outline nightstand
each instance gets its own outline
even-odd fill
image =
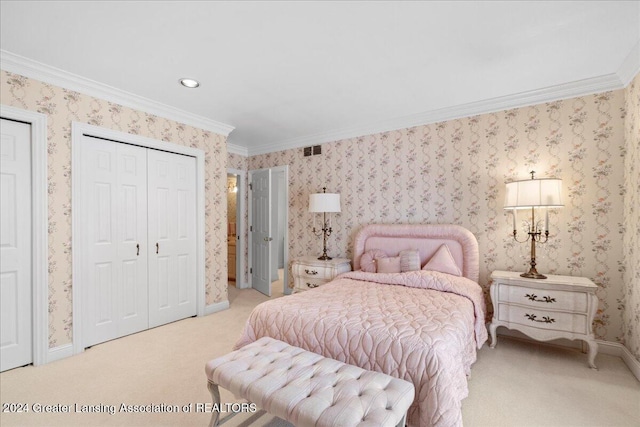
[[[292,260],[292,273],[294,280],[294,292],[299,292],[315,288],[324,284],[332,280],[339,274],[346,272],[351,271],[351,267],[350,260],[345,258],[336,258],[329,260],[318,260],[316,256],[306,256]]]
[[[598,305],[598,299],[595,293],[597,286],[589,279],[580,277],[549,275],[547,279],[530,279],[521,277],[518,272],[494,271],[491,276],[493,280],[490,290],[494,311],[493,318],[489,328],[491,336],[491,349],[497,345],[496,328],[502,326],[519,331],[538,341],[546,341],[559,338],[576,339],[584,340],[588,345],[588,363],[591,368],[597,369],[594,362],[598,349],[593,332],[592,324]]]

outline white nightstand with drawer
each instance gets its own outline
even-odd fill
[[[588,360],[589,366],[596,369],[594,362],[598,347],[593,333],[592,324],[598,305],[598,299],[595,293],[597,286],[589,279],[580,277],[549,275],[547,279],[531,279],[521,277],[518,272],[494,271],[491,276],[493,280],[490,290],[494,311],[493,318],[489,328],[491,336],[491,349],[497,345],[496,328],[502,326],[519,331],[536,340],[545,341],[560,338],[584,340],[589,345]]]
[[[315,288],[324,284],[334,279],[339,274],[346,272],[351,271],[351,267],[350,260],[345,258],[337,258],[329,260],[318,260],[316,256],[307,256],[296,259],[292,263],[292,273],[294,281],[294,292],[299,292]]]

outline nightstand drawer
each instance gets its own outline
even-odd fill
[[[528,306],[535,308],[539,308],[553,310],[564,310],[582,313],[586,313],[588,305],[588,297],[586,292],[577,292],[536,289],[498,283],[498,301]]]
[[[497,316],[498,320],[522,325],[535,328],[569,332],[579,334],[587,334],[588,330],[587,319],[587,315],[573,313],[549,311],[513,305],[503,304],[499,304]]]
[[[329,282],[329,280],[325,279],[303,278],[295,278],[295,288],[299,290],[307,290],[316,288]]]
[[[332,278],[335,274],[336,269],[332,266],[325,266],[309,265],[304,263],[294,264],[292,270],[293,274],[297,277],[308,279],[327,279]]]

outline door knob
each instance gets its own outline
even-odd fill
[[[266,242],[272,241],[274,239],[270,237],[265,237],[264,240]]]

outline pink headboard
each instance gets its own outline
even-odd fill
[[[362,254],[372,249],[380,249],[386,252],[388,256],[397,256],[400,251],[407,249],[416,249],[420,252],[421,265],[425,264],[442,244],[447,244],[453,257],[464,276],[476,282],[479,280],[479,253],[477,240],[471,232],[463,227],[457,225],[435,224],[373,224],[364,226],[357,234],[354,243],[354,270],[360,270],[360,258]]]

